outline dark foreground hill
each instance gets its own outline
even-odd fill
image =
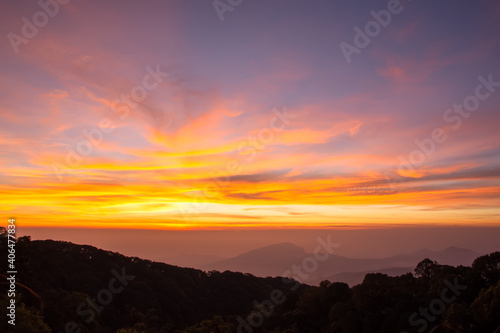
[[[17,277],[16,293],[17,303],[15,331],[4,317],[0,322],[0,332],[97,332],[117,333],[206,332],[222,333],[227,332],[403,332],[495,332],[500,324],[500,252],[478,258],[471,267],[441,265],[426,259],[418,264],[414,275],[410,273],[394,278],[383,274],[367,274],[361,284],[351,288],[346,284],[323,281],[319,287],[300,285],[293,280],[278,278],[258,278],[248,274],[229,272],[205,272],[121,255],[88,246],[56,241],[30,241],[29,237],[22,237],[16,243]],[[9,284],[0,284],[0,307],[5,310],[8,304],[7,292]],[[6,253],[5,239],[0,239],[1,253]]]

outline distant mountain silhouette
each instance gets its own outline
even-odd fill
[[[396,263],[401,262],[405,266],[413,266],[413,264],[407,265],[408,261],[415,261],[420,262],[424,258],[429,258],[433,260],[437,261],[441,264],[452,265],[452,266],[465,265],[463,266],[471,265],[474,259],[478,257],[481,254],[471,250],[455,247],[449,247],[441,251],[434,251],[426,249],[407,254],[397,255],[387,258],[387,260]]]
[[[374,273],[379,273],[394,277],[413,272],[415,267],[395,267],[397,268],[380,269],[376,269],[367,271],[359,272],[346,272],[338,273],[326,278],[327,281],[342,282],[347,283],[350,287],[361,283],[367,274]],[[311,284],[316,285],[326,279],[319,279],[321,280],[311,281]]]
[[[172,256],[174,257],[160,258],[156,260],[158,261],[182,267],[199,268],[212,263],[221,261],[228,258],[215,255],[188,254],[182,254],[184,255]]]
[[[259,276],[281,276],[290,266],[301,262],[307,255],[304,249],[291,243],[280,243],[256,249],[239,255],[235,257],[223,260],[200,267],[205,270],[212,270],[223,271],[228,270],[232,271],[247,272]]]
[[[349,258],[333,254],[326,261],[318,263],[318,269],[308,274],[308,278],[302,279],[298,276],[293,277],[304,283],[317,284],[323,280],[328,280],[332,282],[345,282],[351,284],[361,282],[365,274],[380,272],[390,275],[397,275],[409,272],[423,259],[428,258],[442,264],[455,266],[462,265],[466,266],[471,264],[480,254],[470,250],[456,247],[450,247],[440,251],[434,251],[425,249],[407,254],[400,254],[381,259],[373,258]],[[248,273],[262,277],[282,275],[294,265],[301,265],[304,259],[313,255],[307,252],[302,248],[290,243],[280,243],[256,249],[231,258],[196,267],[208,271],[212,270],[223,271],[227,270]]]

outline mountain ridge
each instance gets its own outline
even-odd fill
[[[317,284],[321,281],[356,273],[357,277],[362,273],[377,272],[383,270],[394,270],[403,267],[413,267],[423,259],[428,258],[441,264],[456,266],[462,265],[466,266],[472,264],[473,260],[482,254],[452,245],[442,250],[435,250],[423,249],[408,253],[398,254],[383,258],[351,258],[338,255],[334,253],[329,255],[327,260],[318,264],[318,269],[310,273],[307,279],[296,277],[300,282],[311,284]],[[295,265],[300,265],[306,258],[315,256],[311,253],[308,253],[301,247],[289,242],[283,242],[269,245],[248,251],[233,257],[203,265],[199,268],[206,271],[214,270],[221,271],[239,271],[249,273],[261,277],[281,275]],[[330,282],[349,282],[358,281],[359,277],[348,281],[333,280]]]

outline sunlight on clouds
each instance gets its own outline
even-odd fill
[[[348,66],[334,41],[346,38],[336,24],[352,25],[354,14],[332,11],[327,21],[310,21],[306,31],[297,22],[303,15],[280,19],[272,15],[257,26],[233,23],[236,33],[207,18],[202,32],[186,23],[199,18],[194,14],[205,9],[195,2],[159,3],[139,8],[156,20],[138,26],[137,4],[125,6],[119,16],[109,3],[74,3],[65,8],[68,28],[63,29],[56,19],[17,54],[6,48],[0,50],[3,59],[0,97],[0,211],[17,216],[24,225],[45,226],[188,229],[193,228],[265,228],[345,226],[356,227],[396,225],[500,225],[500,171],[499,91],[483,90],[491,95],[454,130],[453,123],[442,118],[445,111],[475,91],[479,74],[500,81],[495,40],[476,38],[489,33],[487,26],[497,21],[483,13],[480,24],[463,34],[448,35],[445,41],[435,34],[442,21],[423,24],[417,8],[413,20],[377,39],[362,55],[364,59]],[[416,168],[406,168],[401,165],[437,127],[449,138],[434,148]],[[153,89],[145,91],[151,68],[160,67],[164,79]],[[147,94],[139,101],[131,98],[144,90]],[[9,26],[20,23],[9,18],[2,23]],[[16,1],[4,6],[20,7]]]

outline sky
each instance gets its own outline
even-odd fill
[[[500,226],[500,43],[500,3],[486,0],[392,1],[248,1],[90,1],[44,0],[40,1],[3,1],[0,5],[0,175],[0,210],[26,227],[111,228],[196,230],[245,228],[268,229],[361,228],[419,226]]]

